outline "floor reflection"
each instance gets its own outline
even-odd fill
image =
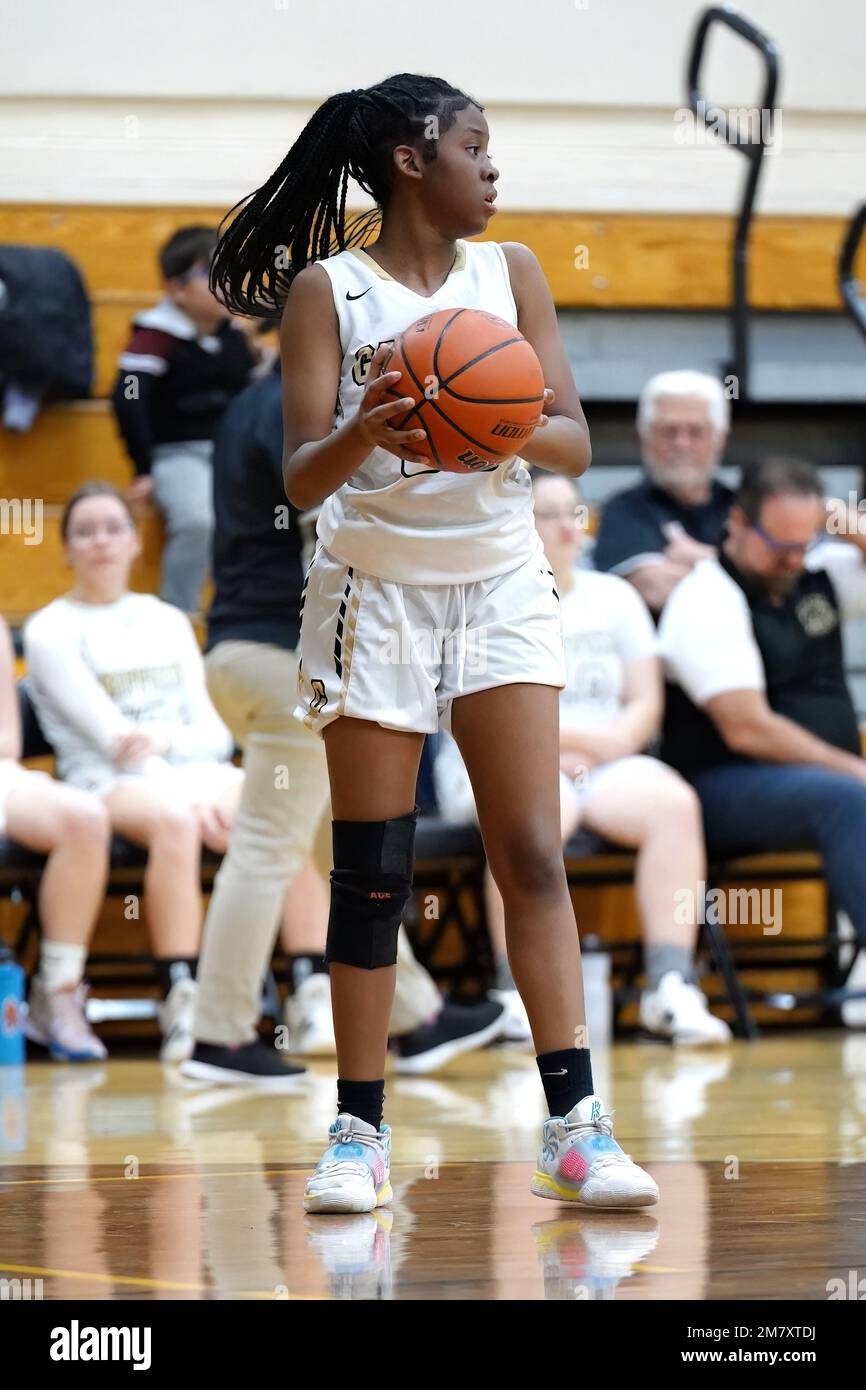
[[[506,1051],[467,1059],[437,1078],[389,1078],[388,1106],[396,1137],[393,1208],[355,1217],[305,1217],[301,1190],[334,1111],[334,1082],[328,1068],[316,1068],[303,1095],[287,1097],[191,1086],[152,1062],[119,1061],[97,1066],[0,1069],[0,1277],[41,1277],[46,1299],[601,1299],[826,1298],[827,1280],[866,1267],[866,1226],[862,1219],[866,1174],[866,1037],[852,1034],[803,1045],[802,1038],[734,1048],[726,1054],[688,1054],[660,1048],[615,1048],[600,1068],[622,1146],[655,1175],[663,1195],[657,1208],[633,1212],[597,1212],[535,1199],[528,1190],[543,1111],[533,1059]]]

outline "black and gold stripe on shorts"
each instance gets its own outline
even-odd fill
[[[355,639],[355,633],[363,583],[363,575],[359,586],[355,580],[353,568],[349,567],[347,571],[347,581],[339,608],[335,636],[334,660],[336,672],[340,681],[337,714],[344,712]]]
[[[342,680],[343,670],[343,643],[347,610],[351,599],[353,584],[353,568],[348,566],[347,575],[347,580],[338,612],[335,632],[334,653],[335,670],[338,678]]]

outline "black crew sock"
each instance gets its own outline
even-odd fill
[[[170,957],[155,959],[155,965],[159,984],[163,997],[167,997],[173,985],[183,978],[196,978],[197,958]]]
[[[550,1116],[565,1116],[585,1097],[593,1094],[590,1052],[588,1048],[568,1048],[539,1055],[537,1062],[543,1085]]]
[[[384,1102],[384,1080],[368,1081],[350,1081],[338,1079],[337,1083],[338,1097],[337,1107],[338,1113],[347,1113],[373,1126],[377,1133],[381,1125]]]
[[[328,974],[328,968],[323,954],[304,952],[306,953],[288,955],[289,971],[289,979],[293,994],[309,976],[315,974]]]

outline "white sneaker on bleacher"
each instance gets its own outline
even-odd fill
[[[728,1044],[733,1037],[727,1023],[708,1012],[707,999],[699,988],[686,982],[677,971],[669,971],[663,977],[655,991],[646,991],[641,995],[639,1019],[642,1028],[655,1036],[683,1046],[716,1046]]]
[[[195,1006],[197,991],[196,982],[191,978],[181,978],[173,984],[164,1002],[159,1009],[159,1019],[163,1040],[160,1052],[160,1059],[167,1062],[183,1062],[191,1057],[195,1042],[194,1034]]]
[[[532,1034],[526,1008],[517,989],[498,990],[494,989],[487,992],[489,998],[503,1004],[505,1010],[503,1027],[498,1039],[502,1042],[532,1046]]]
[[[308,976],[286,1000],[284,1007],[284,1019],[289,1035],[289,1052],[297,1056],[336,1056],[336,1049],[331,1000],[329,975],[321,973],[315,973]]]

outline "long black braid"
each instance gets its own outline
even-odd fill
[[[374,86],[333,95],[320,105],[269,180],[233,207],[223,220],[210,271],[210,288],[232,313],[253,317],[278,320],[294,275],[310,263],[369,240],[392,191],[394,175],[393,149],[400,144],[413,144],[427,163],[436,158],[438,138],[450,128],[457,112],[479,102],[437,77],[400,73]],[[346,221],[346,194],[349,177],[374,199],[377,206]]]

